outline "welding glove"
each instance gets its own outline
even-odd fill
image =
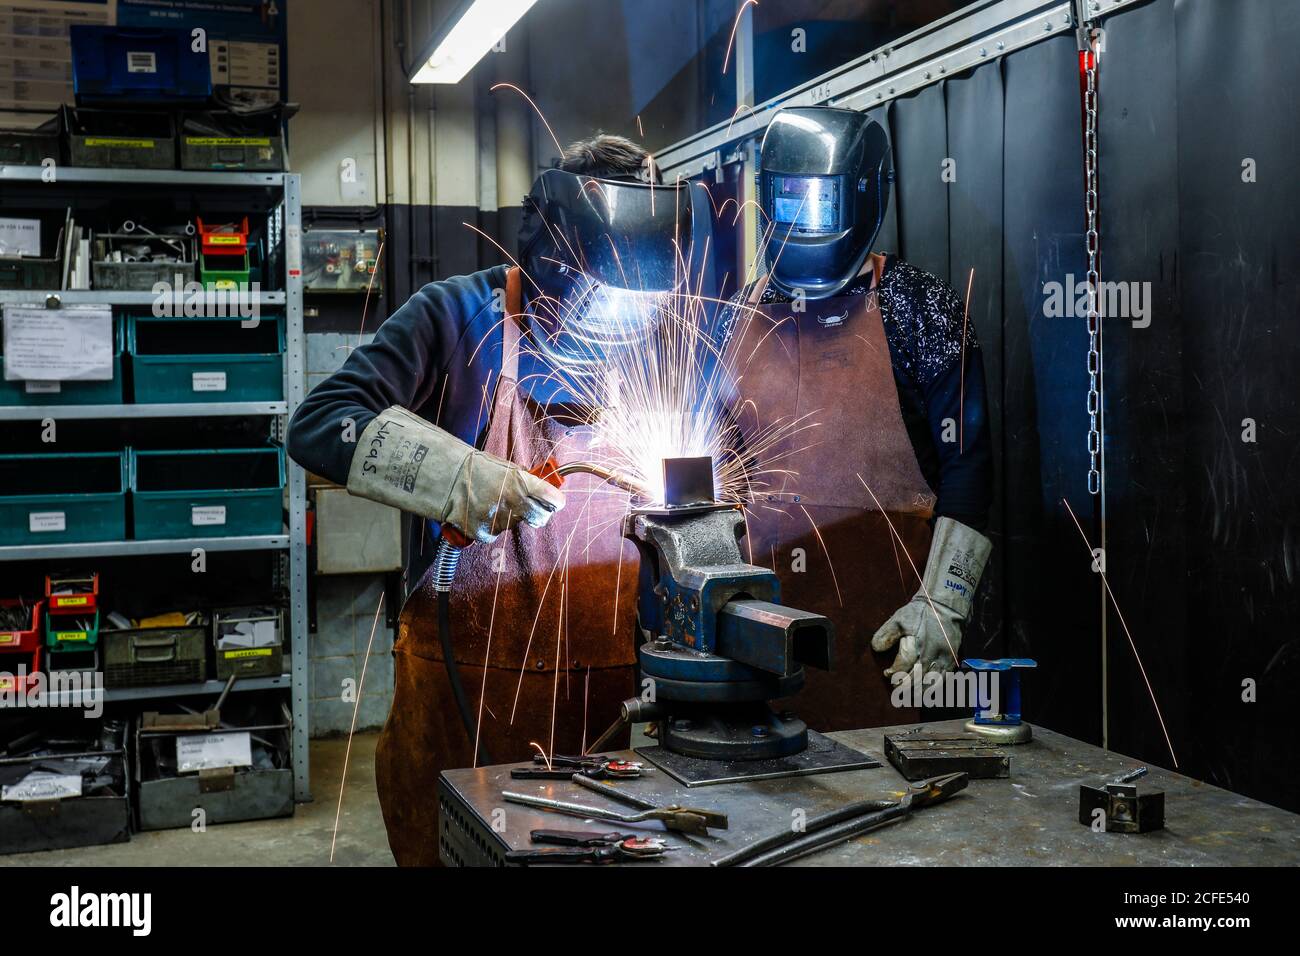
[[[888,678],[897,673],[906,674],[905,683],[918,673],[956,671],[963,625],[970,619],[974,594],[992,548],[989,539],[969,527],[948,517],[940,517],[936,523],[921,588],[908,604],[894,613],[873,636],[870,646],[877,651],[887,651],[898,645],[894,663],[883,672]]]
[[[351,493],[450,525],[477,541],[489,542],[521,520],[539,529],[566,503],[562,492],[513,463],[478,450],[399,406],[392,406],[370,422],[364,430],[351,463],[346,489]]]

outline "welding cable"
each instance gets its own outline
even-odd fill
[[[461,677],[459,667],[455,657],[451,631],[450,591],[438,591],[438,630],[447,678],[469,742],[472,749],[477,736],[474,719]],[[478,756],[482,765],[489,765],[493,763],[485,744],[479,739],[478,748]]]
[[[847,820],[855,820],[869,813],[876,813],[896,806],[898,802],[887,800],[858,801],[808,820],[802,830],[784,829],[711,862],[712,867],[724,867],[744,864],[756,857],[799,840]]]

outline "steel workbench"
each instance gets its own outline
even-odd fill
[[[1300,816],[1153,765],[1141,786],[1165,791],[1165,829],[1147,834],[1098,833],[1078,822],[1080,783],[1096,784],[1141,764],[1132,759],[1036,726],[1032,743],[1013,747],[1010,779],[976,780],[952,799],[796,863],[815,866],[874,865],[1300,865]],[[669,843],[680,848],[658,861],[633,865],[700,865],[787,826],[801,809],[808,818],[859,799],[896,799],[908,784],[888,762],[876,769],[688,788],[655,768],[639,779],[616,782],[635,794],[665,804],[674,802],[719,810],[729,815],[730,828],[709,839],[668,834]],[[585,804],[629,809],[565,781],[511,780],[508,765],[445,772],[439,782],[442,862],[452,865],[502,865],[503,850],[529,847],[529,831],[537,828],[624,829],[626,825],[584,821],[504,802],[502,790],[532,793]],[[909,729],[902,726],[836,733],[829,736],[883,760],[883,734]],[[960,730],[962,720],[921,725],[929,729]]]

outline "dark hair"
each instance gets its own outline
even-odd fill
[[[574,142],[565,149],[558,165],[560,169],[577,174],[609,179],[629,179],[648,182],[648,172],[652,167],[650,154],[636,142],[621,136],[599,133],[588,139]],[[657,168],[655,174],[656,181],[660,179]]]

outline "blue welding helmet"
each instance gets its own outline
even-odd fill
[[[838,294],[858,275],[875,241],[888,204],[892,172],[889,141],[881,125],[862,112],[825,107],[786,108],[776,113],[764,136],[761,151],[760,202],[772,235],[765,250],[771,285],[788,298],[801,293],[807,299],[823,299]]]
[[[668,186],[599,178],[551,168],[540,175],[524,202],[518,261],[523,271],[532,341],[564,370],[578,374],[603,366],[610,349],[637,346],[655,331],[672,296],[686,293],[698,264],[692,266],[692,255],[704,255],[711,222],[702,186],[687,184]]]

